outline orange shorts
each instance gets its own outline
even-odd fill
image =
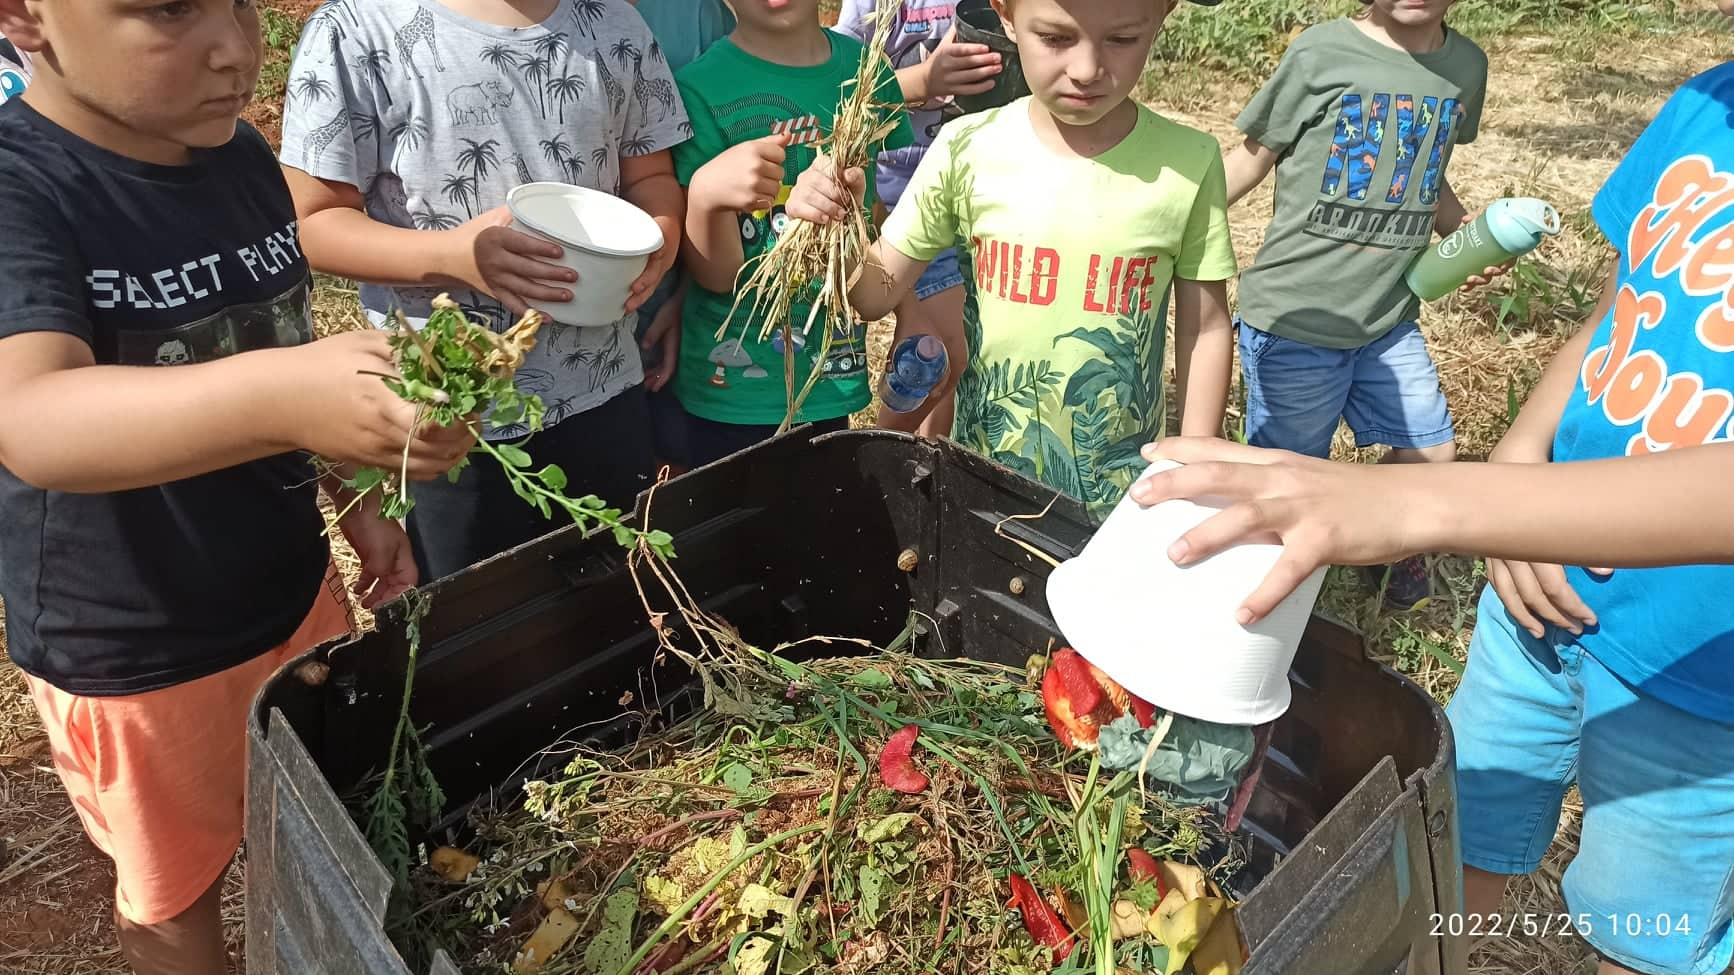
[[[133,695],[94,698],[70,694],[35,678],[28,678],[32,696],[51,742],[55,767],[92,842],[116,863],[116,903],[121,916],[136,924],[147,925],[170,920],[187,910],[221,876],[237,850],[242,835],[245,791],[246,715],[257,689],[286,661],[309,648],[351,630],[352,622],[342,580],[333,565],[308,618],[286,643],[250,661],[184,684]]]

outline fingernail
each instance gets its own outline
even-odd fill
[[[1237,611],[1236,616],[1237,621],[1240,625],[1245,626],[1250,625],[1254,620],[1254,614],[1249,608],[1243,607]]]
[[[1178,565],[1185,565],[1190,555],[1190,546],[1184,539],[1172,543],[1168,550],[1168,554],[1172,562]]]

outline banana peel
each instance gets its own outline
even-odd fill
[[[442,881],[451,884],[464,884],[480,864],[479,858],[463,850],[443,845],[429,853],[429,866]]]
[[[1187,898],[1180,889],[1170,891],[1152,914],[1146,931],[1169,949],[1169,959],[1164,975],[1176,975],[1185,965],[1227,905],[1223,899],[1212,897]]]
[[[1239,975],[1245,964],[1246,956],[1241,943],[1237,922],[1232,908],[1222,911],[1192,954],[1191,962],[1196,975]]]
[[[579,922],[564,906],[555,908],[549,912],[531,935],[514,959],[513,971],[523,973],[539,972],[566,944],[578,932]]]

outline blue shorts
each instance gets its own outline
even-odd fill
[[[1283,449],[1327,459],[1340,418],[1347,420],[1360,447],[1379,445],[1401,448],[1426,448],[1453,442],[1454,429],[1437,373],[1416,323],[1403,322],[1368,345],[1354,349],[1326,348],[1264,332],[1237,319],[1238,340],[1247,397],[1246,422],[1247,442],[1253,446]]]
[[[1490,586],[1482,596],[1466,674],[1448,709],[1457,746],[1457,774],[1464,863],[1500,875],[1536,871],[1557,830],[1563,793],[1575,780],[1585,806],[1580,849],[1564,875],[1562,888],[1573,928],[1604,956],[1635,971],[1665,975],[1720,975],[1734,952],[1729,923],[1734,911],[1734,728],[1666,705],[1625,683],[1577,645],[1570,633],[1552,628],[1539,640],[1515,624]],[[1546,936],[1560,937],[1557,918]]]
[[[943,252],[933,259],[917,281],[914,288],[914,293],[918,300],[924,300],[950,289],[962,286],[966,282],[961,272],[957,251],[953,248]]]

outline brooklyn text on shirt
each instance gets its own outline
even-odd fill
[[[1670,321],[1669,297],[1660,290],[1640,290],[1647,281],[1657,285],[1671,281],[1686,296],[1711,299],[1694,321],[1694,336],[1705,349],[1718,354],[1734,353],[1734,174],[1718,171],[1709,158],[1694,154],[1673,162],[1657,181],[1652,201],[1641,209],[1633,221],[1625,250],[1630,272],[1617,293],[1608,343],[1590,350],[1580,376],[1591,405],[1600,404],[1607,419],[1616,426],[1640,426],[1626,446],[1630,454],[1693,446],[1734,437],[1728,421],[1734,413],[1734,392],[1708,385],[1702,376],[1689,371],[1674,372],[1657,351],[1636,348],[1641,333],[1660,326],[1676,328],[1684,323]]]
[[[1448,153],[1464,110],[1456,98],[1379,93],[1364,101],[1360,94],[1342,95],[1331,145],[1324,164],[1319,196],[1309,214],[1303,231],[1311,236],[1381,248],[1421,247],[1430,241]],[[1410,197],[1414,167],[1426,154],[1415,195],[1423,210],[1390,210],[1388,206],[1405,204]],[[1394,156],[1382,193],[1374,191],[1374,181],[1382,155]],[[1377,201],[1369,206],[1369,195]]]
[[[1158,255],[1136,256],[1092,254],[1087,258],[1064,263],[1058,249],[977,238],[971,238],[978,293],[990,295],[1012,303],[1051,306],[1058,296],[1062,274],[1083,273],[1082,311],[1125,315],[1134,310],[1149,311],[1154,307],[1152,292],[1160,259]]]
[[[297,266],[302,257],[298,243],[296,221],[291,221],[282,230],[274,231],[257,243],[245,245],[228,254],[213,253],[148,272],[134,272],[116,269],[93,269],[86,277],[93,305],[99,309],[130,308],[140,310],[166,310],[222,293],[228,284],[237,281],[256,283],[268,280]]]

